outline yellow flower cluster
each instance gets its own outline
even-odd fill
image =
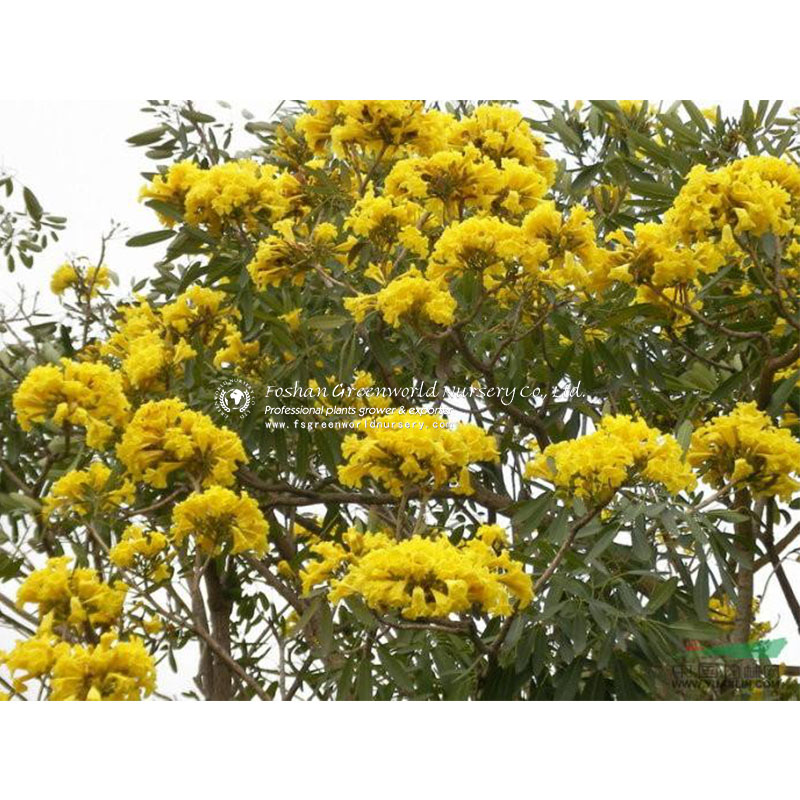
[[[619,488],[644,481],[662,485],[672,494],[694,487],[696,480],[688,464],[683,461],[681,448],[675,438],[647,425],[643,420],[636,420],[626,415],[604,416],[595,432],[579,438],[549,445],[532,461],[526,465],[526,476],[531,479],[540,478],[553,484],[559,492],[569,497],[574,496],[595,504],[604,504],[610,501]]]
[[[341,535],[341,543],[316,537],[310,539],[309,553],[317,557],[307,563],[299,574],[302,584],[302,592],[307,595],[314,587],[327,582],[343,565],[355,563],[359,557],[373,549],[391,546],[395,541],[392,536],[384,532],[362,532],[352,526]]]
[[[92,448],[103,449],[114,434],[114,430],[124,426],[129,417],[129,404],[124,393],[120,374],[103,364],[81,363],[62,358],[60,365],[45,365],[36,367],[25,377],[13,397],[13,405],[22,429],[29,432],[34,423],[40,424],[50,420],[58,426],[69,424],[85,428],[87,445]]]
[[[535,207],[552,184],[555,174],[555,163],[545,156],[542,142],[533,134],[517,110],[495,106],[481,106],[472,115],[459,120],[446,116],[450,128],[448,145],[425,158],[408,158],[397,162],[387,177],[385,189],[389,196],[416,199],[441,222],[462,219],[466,211],[516,216]]]
[[[534,135],[528,123],[516,109],[493,105],[483,105],[476,108],[475,112],[452,125],[450,137],[452,142],[462,147],[471,144],[499,165],[506,159],[514,159],[524,166],[536,168],[546,181],[546,188],[553,184],[557,166],[547,155],[542,140]]]
[[[68,289],[72,289],[80,298],[91,298],[97,296],[99,290],[110,287],[110,271],[104,266],[89,266],[85,268],[65,262],[54,273],[51,279],[50,289],[53,293],[60,296]]]
[[[0,664],[5,663],[14,678],[14,690],[23,693],[27,684],[31,679],[50,680],[50,699],[54,701],[138,701],[155,690],[155,664],[140,638],[132,637],[127,641],[118,642],[116,633],[108,632],[101,635],[98,644],[86,646],[62,640],[53,633],[53,619],[49,614],[42,622],[36,635],[29,639],[18,642],[10,653],[0,653]]]
[[[391,157],[411,152],[422,153],[432,152],[446,145],[449,117],[437,111],[425,111],[423,101],[313,101],[309,103],[310,112],[297,118],[296,129],[302,133],[313,152],[322,156],[329,147],[338,157],[345,157],[353,146],[370,153],[384,152]]]
[[[181,162],[170,167],[165,175],[156,176],[150,185],[142,188],[141,197],[165,202],[177,209],[188,223],[195,226],[204,226],[215,236],[220,235],[228,225],[239,225],[250,231],[257,231],[262,224],[277,221],[298,210],[300,185],[293,176],[270,165],[262,165],[244,158],[203,169],[189,161]],[[171,217],[160,215],[162,223],[171,227],[175,222]]]
[[[369,312],[376,309],[388,323],[395,327],[399,326],[402,318],[407,318],[411,315],[417,318],[425,319],[440,325],[450,325],[454,322],[457,303],[441,280],[428,280],[413,266],[409,271],[391,281],[383,288],[373,295],[364,294],[343,300],[345,307],[353,316],[357,322],[362,322]]]
[[[656,223],[643,223],[635,225],[633,240],[619,228],[605,237],[610,246],[604,266],[609,279],[626,283],[649,284],[658,287],[693,284],[700,273],[714,274],[725,262],[725,250],[709,242],[699,242],[688,245],[680,242],[674,228],[666,224]]]
[[[428,252],[428,241],[418,228],[424,212],[421,206],[414,202],[396,201],[386,196],[375,197],[374,190],[371,186],[366,194],[355,204],[345,222],[345,226],[357,236],[366,237],[381,251],[391,250],[398,242],[419,257],[425,257]]]
[[[665,216],[666,223],[673,227],[684,241],[721,241],[727,238],[748,235],[758,237],[768,232],[782,236],[796,231],[800,209],[800,167],[772,156],[749,156],[712,171],[702,164],[693,167],[672,208]]]
[[[166,549],[168,543],[166,535],[159,531],[146,531],[139,525],[133,524],[126,527],[119,542],[109,550],[109,560],[118,567],[124,569],[128,569],[135,565],[138,556],[148,562]]]
[[[342,446],[342,454],[348,461],[338,469],[339,479],[346,485],[360,487],[366,477],[384,485],[393,494],[400,496],[406,487],[437,488],[453,484],[453,491],[463,494],[473,494],[468,465],[478,462],[500,460],[495,439],[476,425],[469,423],[460,423],[451,431],[445,418],[437,415],[412,414],[400,409],[387,414],[357,421],[359,432],[345,436]]]
[[[110,585],[100,580],[96,571],[90,568],[70,569],[71,557],[65,556],[49,559],[46,567],[30,574],[18,589],[17,602],[21,605],[36,602],[41,619],[52,612],[54,623],[65,624],[81,628],[85,623],[105,627],[115,624],[121,615],[128,588],[125,583],[118,581]]]
[[[505,547],[505,534],[496,526],[481,526],[475,538],[453,545],[444,535],[431,539],[416,535],[407,540],[396,541],[384,533],[361,533],[352,528],[344,534],[342,545],[332,542],[319,542],[310,548],[321,560],[311,562],[301,576],[305,593],[321,583],[330,582],[329,601],[334,602],[352,595],[360,595],[369,607],[381,613],[396,611],[408,619],[439,617],[478,611],[493,615],[509,615],[516,604],[523,608],[532,601],[532,582],[521,563],[513,560]],[[331,577],[344,566],[341,579]]]
[[[483,273],[496,281],[503,279],[509,269],[509,264],[523,255],[523,246],[519,228],[495,217],[472,217],[463,222],[452,224],[443,231],[434,248],[427,270],[428,277],[432,279],[449,278],[460,275],[467,271],[474,271]],[[531,266],[537,267],[544,254],[532,261],[526,259]]]
[[[260,357],[260,343],[256,340],[249,342],[244,342],[241,331],[237,329],[232,329],[224,336],[223,345],[217,352],[213,362],[215,367],[220,368],[226,365],[234,366],[242,374],[252,374],[257,373],[259,365],[269,363],[267,357]]]
[[[240,317],[239,311],[226,305],[227,293],[201,286],[192,286],[170,303],[156,310],[143,297],[134,305],[122,307],[115,331],[100,347],[100,355],[119,360],[122,372],[131,388],[141,391],[164,391],[172,379],[174,367],[197,355],[192,342],[200,341],[208,349],[221,345],[215,357],[215,366],[226,364],[238,365],[246,361],[253,361],[258,355],[259,343],[242,344],[240,331],[235,323]]]
[[[217,484],[227,486],[233,483],[237,465],[248,461],[239,436],[225,428],[219,428],[204,414],[190,410],[179,399],[171,398],[166,400],[149,402],[138,408],[116,449],[118,457],[135,481],[142,481],[156,488],[165,488],[170,475],[178,470],[183,470],[192,478],[206,487]]]
[[[500,171],[491,159],[484,156],[471,144],[462,150],[443,150],[425,158],[409,158],[397,162],[385,180],[385,193],[397,201],[406,200],[417,201],[438,220],[447,221],[461,218],[466,210],[488,212],[505,186]]]
[[[731,259],[742,260],[744,240],[747,236],[758,237],[770,233],[787,238],[782,250],[788,259],[800,259],[800,167],[772,156],[748,156],[713,171],[700,164],[691,170],[684,185],[661,223],[642,223],[634,227],[633,237],[619,229],[607,236],[608,247],[598,265],[599,289],[618,281],[639,286],[634,302],[655,304],[665,309],[677,325],[683,325],[691,318],[680,306],[703,307],[695,297],[699,276],[715,273]],[[748,283],[742,285],[739,293],[746,297],[753,289]]]
[[[142,640],[132,636],[128,641],[117,642],[115,633],[102,634],[98,645],[56,645],[52,673],[52,692],[50,699],[54,701],[138,701],[151,694],[155,688],[155,665]]]
[[[225,330],[219,320],[221,308],[227,297],[224,292],[205,287],[193,285],[171,303],[164,305],[160,310],[161,320],[167,329],[175,332],[188,339],[198,337],[207,345],[211,344],[219,333]]]
[[[800,443],[794,438],[789,430],[775,426],[767,414],[756,407],[755,403],[739,403],[731,413],[716,418],[694,431],[687,459],[712,486],[721,487],[730,482],[747,487],[758,497],[773,496],[788,500],[800,487],[800,481],[791,475],[800,473]]]
[[[158,314],[143,297],[136,305],[121,306],[115,332],[100,346],[100,355],[116,359],[120,362],[122,372],[131,387],[140,390],[160,390],[164,388],[167,370],[196,354],[190,346],[173,347],[167,342],[165,332]]]
[[[277,235],[268,236],[259,243],[254,257],[247,268],[254,283],[261,291],[270,286],[276,287],[286,282],[296,285],[303,285],[309,271],[321,266],[331,259],[345,264],[348,251],[354,242],[349,240],[342,244],[334,244],[339,232],[332,223],[321,223],[309,232],[304,225],[295,230],[292,220],[284,220],[274,225]]]
[[[526,216],[521,225],[521,230],[529,252],[535,253],[536,257],[540,257],[545,271],[542,278],[562,287],[572,284],[578,287],[593,287],[596,282],[596,273],[600,256],[596,241],[596,233],[590,212],[581,206],[574,206],[567,215],[559,212],[551,200],[540,204]],[[546,246],[546,253],[543,257],[539,256],[542,245]]]
[[[171,535],[177,547],[189,536],[193,536],[199,550],[215,555],[221,553],[226,544],[230,543],[230,552],[234,554],[251,551],[261,555],[266,549],[268,526],[256,501],[245,492],[238,495],[225,488],[214,486],[204,492],[193,494],[174,508]]]
[[[85,470],[71,470],[55,482],[43,502],[44,516],[51,519],[66,519],[72,516],[82,517],[94,512],[103,514],[132,502],[135,496],[134,485],[128,480],[121,480],[113,474],[110,468],[101,462],[95,461]]]
[[[530,282],[559,287],[598,288],[602,280],[603,263],[590,213],[580,206],[576,207],[566,216],[559,212],[552,201],[542,201],[518,225],[493,217],[471,217],[463,222],[450,224],[437,241],[427,268],[429,278],[452,277],[471,271],[480,273],[487,290],[499,286],[498,301],[507,303],[516,301]]]

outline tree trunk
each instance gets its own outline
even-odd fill
[[[736,511],[747,516],[746,520],[736,524],[735,531],[738,567],[736,576],[737,592],[737,599],[736,604],[737,612],[732,637],[732,642],[744,644],[749,641],[753,618],[753,588],[755,539],[754,522],[751,516],[751,499],[748,490],[739,490],[735,496]]]
[[[233,605],[232,600],[224,586],[215,562],[211,560],[206,571],[206,584],[208,591],[208,603],[210,615],[211,634],[215,640],[226,653],[230,655],[231,650],[230,629],[230,622]],[[209,650],[212,661],[211,684],[207,691],[208,700],[230,700],[233,696],[233,683],[231,671],[227,664]]]

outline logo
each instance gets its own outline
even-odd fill
[[[225,414],[237,414],[241,416],[247,413],[251,405],[252,399],[252,394],[249,386],[246,382],[238,380],[228,380],[217,389],[215,396],[215,402],[218,410]]]
[[[779,639],[758,641],[750,643],[725,644],[709,647],[701,648],[699,642],[693,641],[686,647],[687,651],[696,656],[725,657],[735,659],[752,659],[777,658],[788,642],[784,637]]]

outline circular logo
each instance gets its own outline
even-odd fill
[[[219,387],[216,392],[215,397],[216,406],[222,413],[229,414],[237,414],[242,416],[249,410],[252,400],[252,394],[249,385],[243,381],[237,380],[228,380]]]

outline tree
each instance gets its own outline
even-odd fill
[[[150,103],[153,127],[128,139],[156,164],[141,195],[162,226],[128,241],[134,248],[167,241],[166,255],[126,298],[115,299],[105,264],[67,263],[54,274],[52,288],[63,297],[63,317],[29,327],[2,352],[2,579],[19,587],[16,600],[1,595],[3,619],[23,637],[4,657],[6,694],[69,699],[139,699],[155,692],[156,664],[196,655],[197,675],[185,695],[213,699],[573,699],[750,697],[763,691],[702,675],[687,685],[673,671],[704,641],[719,667],[744,654],[753,666],[769,626],[757,622],[756,573],[772,569],[799,626],[800,609],[781,565],[800,530],[791,520],[798,490],[800,175],[796,119],[780,117],[780,103],[745,104],[738,118],[683,102],[664,109],[640,101],[540,104],[534,119],[502,103],[427,105],[417,101],[324,101],[281,107],[267,123],[246,112],[242,132],[190,104]],[[782,679],[764,691],[780,698],[796,695],[795,683]],[[233,138],[247,134],[254,146],[242,156],[231,154]]]

